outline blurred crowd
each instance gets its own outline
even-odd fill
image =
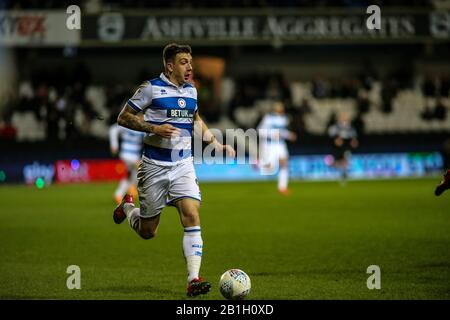
[[[14,113],[28,112],[32,112],[37,121],[45,123],[46,133],[47,140],[59,140],[60,127],[63,123],[65,133],[63,138],[70,139],[75,139],[83,135],[90,136],[90,125],[93,119],[98,118],[99,114],[95,110],[92,103],[86,96],[86,90],[90,86],[92,79],[91,72],[81,60],[69,70],[60,66],[52,68],[44,67],[40,67],[32,71],[28,79],[22,79],[15,90],[11,90],[6,98],[3,102],[1,119],[3,120],[3,127],[8,127],[10,133],[12,130],[11,124]],[[84,117],[83,125],[79,127],[75,125],[75,117],[77,109],[81,111]]]
[[[70,68],[60,66],[54,67],[40,67],[32,71],[29,77],[20,81],[17,90],[12,90],[3,103],[0,116],[0,135],[13,139],[15,132],[12,120],[14,113],[31,112],[37,121],[45,124],[47,140],[68,140],[91,136],[91,125],[93,121],[102,120],[108,126],[116,122],[117,116],[127,99],[132,95],[136,85],[148,77],[143,69],[138,75],[135,83],[121,83],[105,85],[101,88],[104,96],[102,108],[107,111],[107,115],[99,113],[94,103],[87,94],[87,90],[92,83],[92,71],[80,60]],[[381,78],[371,67],[365,67],[359,75],[336,78],[316,76],[309,80],[310,92],[294,105],[290,84],[281,73],[253,73],[233,78],[235,89],[226,106],[214,96],[213,85],[206,79],[197,79],[198,98],[203,117],[210,123],[216,123],[224,115],[239,127],[245,128],[249,125],[240,123],[236,116],[236,108],[256,109],[257,102],[263,100],[282,100],[292,120],[292,129],[301,135],[308,134],[304,117],[312,112],[310,99],[354,99],[356,107],[353,125],[361,136],[364,132],[364,124],[361,117],[371,109],[369,94],[375,82],[381,83],[379,111],[389,114],[392,110],[392,101],[399,91],[416,86],[412,72],[407,68],[402,68]],[[425,99],[425,104],[421,115],[424,120],[447,119],[447,109],[443,102],[443,98],[448,98],[450,89],[450,75],[446,73],[438,74],[425,74],[420,88]],[[336,114],[331,114],[328,127],[336,121]],[[75,122],[76,113],[81,114],[82,121]],[[260,118],[249,126],[256,127]],[[264,115],[261,109],[260,116]]]
[[[426,75],[423,80],[412,72],[413,68],[401,67],[383,76],[379,76],[374,69],[367,65],[358,75],[335,78],[318,75],[309,80],[310,88],[310,97],[317,100],[328,99],[354,99],[356,107],[354,118],[354,125],[359,134],[364,134],[364,125],[362,119],[363,115],[370,111],[372,104],[369,97],[375,83],[380,83],[379,101],[378,110],[387,115],[393,111],[393,102],[399,92],[403,90],[416,90],[419,82],[419,89],[425,98],[425,104],[421,115],[424,120],[445,120],[447,116],[447,108],[444,103],[444,99],[449,97],[450,89],[450,77],[449,73],[431,74]],[[302,99],[301,104],[294,107],[290,85],[280,73],[266,74],[262,73],[258,74],[254,73],[235,79],[237,89],[228,109],[228,117],[234,122],[240,123],[235,116],[235,108],[253,108],[257,100],[282,100],[285,104],[288,112],[293,120],[294,130],[301,134],[306,133],[305,116],[312,112],[310,101],[307,97]],[[328,126],[335,122],[336,115],[332,114],[328,122]]]
[[[448,97],[450,89],[450,74],[447,73],[440,76],[432,74],[427,74],[425,78],[421,89],[423,94],[426,99],[424,109],[421,115],[424,120],[431,120],[435,119],[442,120],[446,119],[447,115],[447,111],[446,107],[444,103],[444,99]],[[437,103],[432,103],[435,101]]]

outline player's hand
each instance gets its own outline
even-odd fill
[[[297,134],[294,132],[289,132],[288,139],[289,141],[294,142],[297,140]]]
[[[351,147],[355,149],[356,148],[358,147],[358,141],[356,139],[352,139],[351,143]]]
[[[335,145],[339,147],[343,145],[343,140],[340,138],[336,138],[334,141]]]
[[[227,155],[228,156],[232,158],[234,158],[236,155],[236,153],[233,147],[229,145],[223,145],[223,148]]]
[[[153,132],[156,134],[165,138],[169,138],[179,136],[181,131],[179,128],[177,128],[170,124],[165,124],[161,125],[156,125],[154,128]]]
[[[236,152],[235,152],[234,148],[229,145],[223,145],[219,143],[216,143],[215,148],[218,151],[225,151],[226,155],[233,158],[236,156]]]

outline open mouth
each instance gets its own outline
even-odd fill
[[[186,81],[190,80],[191,74],[189,73],[184,75],[184,80]]]

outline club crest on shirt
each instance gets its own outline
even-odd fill
[[[180,108],[185,108],[186,104],[186,102],[183,98],[179,98],[178,100],[178,104]]]

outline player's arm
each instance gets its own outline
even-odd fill
[[[350,146],[355,149],[358,147],[359,143],[357,137],[357,133],[355,129],[353,128],[352,127],[352,132],[351,136],[352,136],[350,143]]]
[[[153,133],[162,137],[169,138],[180,133],[180,130],[169,124],[157,125],[146,122],[142,116],[143,110],[151,105],[152,99],[152,87],[149,82],[145,82],[141,84],[132,97],[128,100],[118,116],[118,124],[133,130],[149,133]]]
[[[339,137],[337,127],[334,125],[332,125],[328,130],[328,134],[333,141],[334,145],[338,147],[339,147],[343,145],[343,140]]]
[[[297,141],[297,133],[292,130],[288,129],[286,129],[285,135],[286,135],[285,139],[291,142],[293,142]],[[288,123],[290,123],[292,121],[289,116],[288,119]]]
[[[339,147],[341,147],[344,143],[343,139],[339,137],[336,137],[334,140],[334,144]]]
[[[132,108],[128,105],[125,105],[118,117],[118,124],[133,130],[140,131],[148,133],[153,133],[163,137],[168,138],[179,135],[181,130],[169,124],[157,125],[146,122],[143,117],[139,116],[139,112]]]
[[[114,124],[110,127],[109,132],[109,136],[111,153],[115,156],[117,155],[119,147],[119,126],[116,124]]]
[[[356,135],[351,139],[350,145],[351,143],[351,147],[355,149],[359,146],[359,142]]]
[[[196,126],[193,127],[195,128],[199,128],[201,132],[197,132],[197,134],[200,134],[203,139],[203,141],[207,142],[208,144],[212,144],[216,150],[225,150],[228,156],[233,157],[235,156],[235,151],[233,147],[229,145],[224,145],[219,142],[209,129],[199,114],[197,110],[194,115],[194,121],[196,122]]]
[[[297,140],[297,134],[294,132],[287,129],[284,129],[280,130],[280,136],[284,139],[289,141],[294,142]]]
[[[271,125],[271,123],[270,116],[266,115],[265,115],[261,121],[257,128],[259,136],[264,139],[279,139],[280,137],[280,130],[278,129],[273,129]]]

